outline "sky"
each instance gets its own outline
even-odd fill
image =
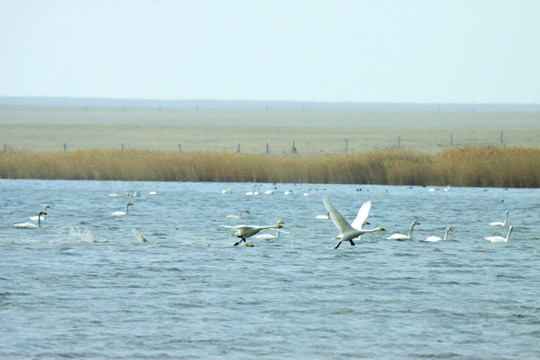
[[[183,100],[201,99],[230,100],[432,103],[540,103],[540,1],[455,0],[445,1],[360,0],[356,1],[283,0],[169,0],[0,0],[0,96],[27,96]]]

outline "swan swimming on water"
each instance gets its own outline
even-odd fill
[[[280,219],[275,225],[261,226],[243,225],[231,226],[221,225],[224,227],[231,228],[235,230],[229,235],[232,236],[237,237],[241,239],[233,245],[236,246],[242,242],[246,242],[246,239],[250,237],[255,235],[261,231],[266,229],[281,228],[284,222]]]
[[[486,240],[490,242],[508,242],[510,235],[513,230],[514,226],[510,226],[507,234],[506,237],[497,236],[485,237]]]
[[[401,234],[397,233],[390,236],[388,239],[398,240],[401,241],[407,240],[411,240],[413,239],[412,235],[413,229],[415,225],[420,225],[420,223],[416,220],[414,220],[411,224],[409,230],[408,235]]]
[[[235,214],[227,215],[228,218],[241,218],[243,213],[247,213],[247,214],[251,213],[248,211],[250,210],[244,209],[239,212],[239,215],[233,215]]]
[[[151,195],[157,195],[158,193],[158,191],[159,185],[156,185],[155,187],[155,191],[152,191],[148,193]]]
[[[129,214],[129,206],[130,206],[134,205],[130,202],[128,202],[126,206],[126,212],[121,211],[117,211],[110,214],[112,215],[117,216],[123,216]]]
[[[38,221],[37,225],[33,223],[19,223],[14,225],[15,228],[41,228],[41,220],[42,216],[46,216],[47,215],[45,211],[41,211],[38,215],[37,217],[37,221]]]
[[[505,215],[504,222],[492,222],[488,225],[499,226],[506,226],[508,218],[509,212],[509,210],[506,210]]]
[[[361,228],[367,216],[365,213],[365,209],[360,209],[356,219],[352,224],[349,224],[345,218],[340,214],[330,202],[326,195],[323,198],[323,202],[332,220],[341,233],[333,239],[340,240],[335,249],[339,247],[343,241],[349,241],[352,247],[356,244],[352,240],[366,233],[378,231],[382,231],[386,230],[382,227],[366,230]],[[371,203],[369,201],[369,208]]]
[[[260,234],[253,236],[255,238],[259,240],[272,241],[280,238],[280,231],[276,229],[275,231],[276,233],[275,235],[264,233],[266,234]]]
[[[43,212],[43,215],[39,216],[33,216],[29,217],[30,220],[37,221],[38,219],[42,221],[44,221],[46,218],[46,209],[50,207],[49,205],[45,205],[42,212]]]
[[[445,231],[444,236],[442,239],[440,237],[434,236],[429,236],[423,241],[430,242],[435,242],[441,240],[447,240],[447,236],[449,232],[453,231],[454,230],[450,227],[447,227]]]

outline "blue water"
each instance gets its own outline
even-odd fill
[[[0,180],[0,358],[227,358],[244,359],[441,358],[491,359],[540,358],[540,189],[453,188],[434,192],[422,187],[294,184],[263,185],[262,190],[275,189],[274,195],[246,196],[252,184],[188,183],[160,183],[158,195],[149,195],[156,183],[141,182]],[[364,201],[371,200],[370,227],[383,226],[388,230],[365,235],[354,247],[345,242],[335,251],[337,229],[330,220],[317,220],[314,216],[326,213],[321,198],[323,192],[350,222]],[[283,218],[286,232],[273,242],[248,239],[255,247],[231,246],[237,239],[229,236],[231,230],[221,226],[244,223],[270,226]],[[483,236],[506,235],[507,228],[489,226],[490,221],[502,221],[507,208],[514,230],[508,243],[488,243]],[[40,228],[23,229],[13,227],[41,211],[49,203],[48,216]],[[394,232],[406,232],[413,218],[421,223],[414,229],[415,240],[402,242],[386,239]],[[421,241],[430,235],[442,236],[447,225],[454,228],[448,240],[431,243]],[[124,209],[129,200],[133,203],[127,216],[116,217],[109,214]],[[242,220],[225,217],[243,209],[251,211]],[[124,197],[123,192],[139,190],[141,197]],[[229,195],[221,192],[225,186],[233,190]],[[142,243],[137,231],[148,240]],[[282,194],[290,188],[294,195]],[[302,196],[310,188],[310,196]]]

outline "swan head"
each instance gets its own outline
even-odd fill
[[[383,227],[382,227],[377,228],[381,231],[385,231],[386,229]]]
[[[131,206],[134,204],[130,202],[129,203],[128,201],[127,206]]]
[[[505,214],[509,214],[509,210],[507,210],[506,209]]]
[[[446,231],[449,232],[453,231],[453,228],[451,227],[447,227]]]
[[[414,220],[411,225],[411,226],[420,225],[420,223],[416,220]]]
[[[250,211],[246,209],[244,209],[240,211],[242,212],[240,213],[248,213],[249,215]]]
[[[284,226],[282,224],[284,223],[283,220],[279,220],[276,225],[277,228],[280,228]]]
[[[514,228],[512,224],[509,228],[509,231],[512,231]]]
[[[41,215],[46,215],[48,214],[44,211],[42,211],[39,213],[39,217],[41,217]]]
[[[365,220],[363,224],[366,225],[370,225],[370,222],[366,220],[366,222]]]

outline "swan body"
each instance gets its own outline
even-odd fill
[[[320,220],[328,220],[329,218],[329,214],[321,214],[314,217],[317,219]]]
[[[222,194],[225,194],[232,193],[232,189],[230,188],[225,188],[222,190]]]
[[[308,188],[306,193],[303,194],[303,196],[309,196],[310,194],[311,188]]]
[[[353,227],[351,223],[350,225],[345,218],[337,211],[326,196],[324,196],[323,201],[324,205],[330,216],[330,217],[341,233],[333,239],[340,240],[335,249],[339,247],[343,241],[349,241],[352,247],[356,244],[352,240],[368,232],[382,231],[386,230],[382,227],[366,230],[362,229],[358,223],[358,216],[353,223],[357,228]],[[361,224],[365,221],[365,217],[361,223]],[[362,210],[362,207],[359,211],[359,214]],[[369,201],[369,208],[371,204]],[[362,217],[364,216],[362,213]],[[365,215],[367,217],[367,213]]]
[[[427,242],[435,242],[441,240],[447,240],[447,236],[449,232],[453,231],[454,230],[450,227],[447,227],[445,231],[444,236],[442,239],[440,237],[434,236],[429,236],[424,240]]]
[[[259,185],[255,184],[254,183],[252,190],[252,191],[245,192],[247,193],[245,195],[251,196],[256,194],[255,188]]]
[[[397,241],[411,240],[413,239],[412,234],[414,226],[421,224],[416,220],[414,220],[411,224],[409,230],[408,235],[401,234],[397,233],[390,236],[388,239],[399,240]]]
[[[264,193],[264,194],[269,195],[275,194],[274,193],[274,191],[272,190],[266,190]]]
[[[43,214],[44,215],[33,216],[29,218],[30,220],[37,221],[39,220],[44,221],[46,218],[46,209],[50,207],[49,205],[45,205],[42,212]]]
[[[275,235],[271,234],[266,234],[268,233],[263,234],[259,234],[254,236],[253,237],[259,240],[272,241],[280,238],[280,231],[276,230],[275,229],[276,234]]]
[[[510,226],[507,234],[506,237],[497,236],[485,237],[486,240],[490,242],[508,242],[510,235],[513,230],[513,226]]]
[[[251,213],[248,211],[250,210],[244,209],[239,212],[239,215],[227,215],[227,217],[232,218],[241,218],[243,213],[247,213],[247,214]]]
[[[148,193],[151,195],[157,195],[158,193],[158,191],[159,185],[156,185],[155,190],[156,191],[152,191]]]
[[[134,205],[130,202],[128,202],[126,206],[126,212],[120,211],[118,211],[111,213],[111,215],[116,216],[123,216],[129,214],[129,206],[130,206]]]
[[[509,212],[509,210],[506,210],[505,215],[504,222],[492,222],[488,225],[499,226],[506,226],[508,218]]]
[[[37,225],[33,223],[19,223],[14,225],[15,228],[41,228],[41,222],[42,216],[44,217],[47,215],[45,211],[41,211],[38,215],[37,217],[37,221],[38,221]]]
[[[293,194],[292,190],[288,190],[284,192],[284,195],[292,195]]]
[[[246,239],[255,235],[261,231],[266,229],[281,228],[284,221],[280,220],[274,225],[263,226],[245,225],[239,225],[231,227],[225,226],[234,229],[234,231],[230,235],[241,239],[233,245],[236,246],[242,242],[246,242]]]

